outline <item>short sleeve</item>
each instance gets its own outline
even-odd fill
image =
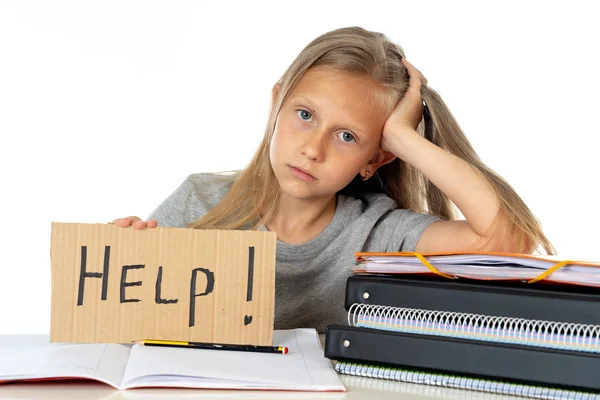
[[[157,219],[158,226],[165,227],[187,228],[187,224],[195,221],[211,209],[220,201],[231,185],[236,175],[225,172],[219,173],[197,173],[188,175],[186,179],[151,213],[148,219]]]
[[[371,249],[366,251],[375,251],[396,252],[400,251],[407,252],[411,252],[415,250],[418,241],[425,230],[431,223],[442,220],[439,217],[428,214],[418,213],[409,209],[394,209],[383,215],[379,221],[375,224],[371,233],[371,243],[379,243],[378,249]]]
[[[163,201],[158,207],[154,209],[147,219],[156,219],[159,227],[175,227],[182,228],[186,227],[186,218],[188,214],[189,204],[194,192],[194,186],[189,176]]]

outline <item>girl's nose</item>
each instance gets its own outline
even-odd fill
[[[316,131],[306,136],[308,137],[302,147],[302,153],[312,160],[316,162],[320,162],[324,159],[326,151],[326,136],[323,132]]]

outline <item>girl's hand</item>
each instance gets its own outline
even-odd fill
[[[398,103],[385,123],[382,134],[382,149],[389,151],[393,151],[391,147],[392,138],[415,133],[423,114],[423,107],[420,92],[422,82],[425,86],[428,80],[411,64],[403,57],[401,61],[407,69],[409,74],[409,87],[403,97]]]
[[[135,216],[131,216],[129,217],[121,218],[113,220],[111,223],[122,227],[126,227],[131,225],[132,227],[137,229],[152,228],[156,228],[158,224],[157,221],[152,219],[147,221],[142,221],[139,217]]]

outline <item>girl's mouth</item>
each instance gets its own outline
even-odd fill
[[[288,165],[292,174],[302,180],[308,182],[312,182],[318,180],[308,172],[299,168]]]

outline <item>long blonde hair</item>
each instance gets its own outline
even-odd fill
[[[404,50],[381,33],[369,31],[359,27],[345,27],[328,32],[316,38],[303,49],[278,81],[280,89],[270,108],[268,120],[263,139],[247,167],[236,175],[229,189],[222,200],[199,219],[187,226],[198,229],[257,229],[268,221],[274,213],[278,200],[280,189],[270,163],[269,150],[277,117],[284,102],[308,69],[320,66],[369,78],[386,89],[388,100],[395,105],[408,89],[408,72],[400,60],[405,57]],[[507,216],[510,223],[510,237],[514,239],[519,252],[529,252],[541,246],[548,254],[555,254],[555,250],[542,231],[540,223],[520,197],[506,181],[482,162],[438,93],[425,85],[421,85],[421,94],[429,110],[426,129],[424,123],[419,124],[418,131],[436,145],[461,158],[481,172],[490,182],[500,199],[500,210],[490,229],[496,229],[500,216]],[[381,166],[376,172],[374,179],[363,181],[358,175],[339,193],[349,195],[361,192],[381,192],[396,200],[398,207],[435,215],[446,220],[457,219],[457,207],[418,170],[397,157],[392,163]]]

